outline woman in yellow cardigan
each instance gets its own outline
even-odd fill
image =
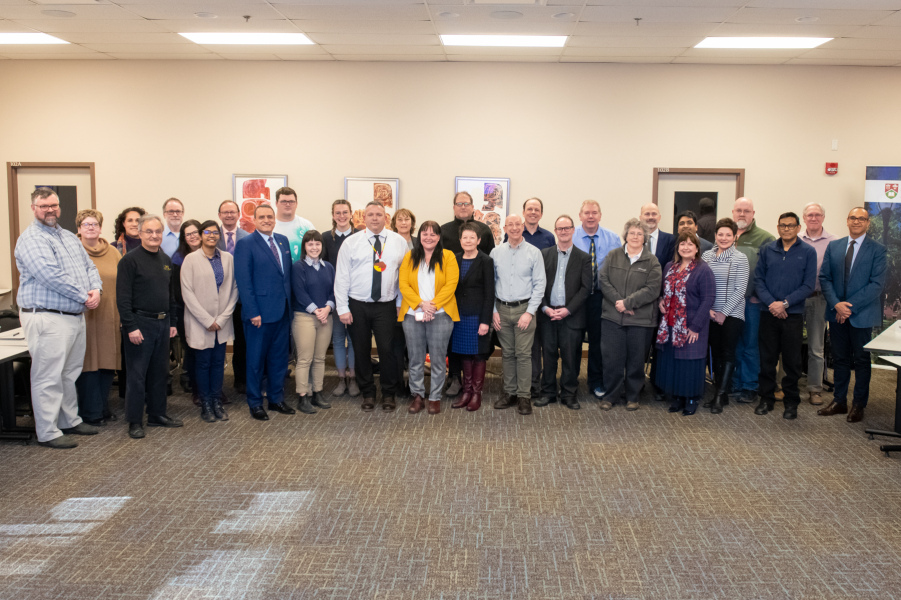
[[[446,374],[445,359],[449,340],[453,331],[453,323],[459,320],[455,292],[459,277],[459,267],[453,253],[442,246],[440,225],[434,221],[427,221],[421,225],[418,235],[419,243],[405,255],[399,273],[399,289],[402,295],[402,303],[398,313],[398,321],[402,322],[409,356],[409,384],[414,398],[408,411],[414,414],[422,411],[425,392],[424,377],[424,366],[427,351],[431,357],[431,387],[429,397],[428,414],[440,414],[440,402]]]

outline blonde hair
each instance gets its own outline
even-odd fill
[[[76,228],[79,228],[84,220],[89,217],[94,217],[102,228],[103,221],[103,217],[101,212],[94,209],[84,209],[79,211],[76,215],[75,222]]]

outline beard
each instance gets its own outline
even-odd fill
[[[740,220],[736,222],[736,225],[739,230],[744,230],[748,228],[749,224],[746,220]]]
[[[56,226],[58,219],[58,217],[54,215],[45,215],[43,219],[39,218],[37,220],[46,226],[52,228]]]

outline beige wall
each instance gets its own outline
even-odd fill
[[[329,227],[329,202],[342,196],[344,176],[388,176],[401,178],[400,200],[420,219],[448,220],[455,175],[510,177],[513,206],[534,194],[545,200],[547,219],[562,212],[576,213],[581,200],[591,197],[601,201],[605,225],[616,230],[651,197],[652,167],[745,167],[747,195],[756,200],[759,220],[771,230],[778,214],[818,198],[829,210],[826,227],[842,232],[840,213],[862,200],[865,165],[899,164],[897,100],[901,87],[897,69],[853,67],[555,64],[507,64],[70,61],[7,61],[0,62],[0,161],[95,161],[99,209],[106,215],[105,234],[110,238],[113,219],[120,209],[135,204],[157,210],[167,196],[183,198],[192,217],[212,217],[220,200],[230,197],[232,173],[286,173],[301,197],[301,213],[321,228]],[[8,226],[0,227],[0,288],[9,286]],[[836,177],[823,174],[826,161],[841,163]],[[829,150],[833,138],[840,140],[838,152]],[[665,222],[673,215],[663,206]]]

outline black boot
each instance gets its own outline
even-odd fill
[[[723,407],[729,403],[728,392],[731,382],[732,375],[734,368],[734,363],[729,362],[724,364],[722,376],[719,381],[718,389],[710,407],[712,414],[719,414],[723,412]]]
[[[216,419],[213,413],[212,405],[212,401],[208,398],[204,398],[201,402],[201,417],[204,421],[209,423],[215,421]]]
[[[758,406],[755,408],[754,413],[757,415],[765,415],[774,409],[775,399],[771,399],[769,400],[761,396]]]
[[[214,400],[212,404],[213,413],[216,419],[223,421],[228,421],[229,417],[223,405],[221,397]]]
[[[298,406],[298,410],[303,413],[308,414],[315,414],[317,411],[312,407],[311,402],[311,395],[301,395],[299,401]]]
[[[321,391],[314,391],[311,402],[313,406],[324,409],[328,409],[332,406],[326,402],[322,396]]]
[[[677,412],[682,411],[685,405],[685,399],[682,397],[673,396],[669,397],[670,403],[669,407],[668,412],[673,413]]]

